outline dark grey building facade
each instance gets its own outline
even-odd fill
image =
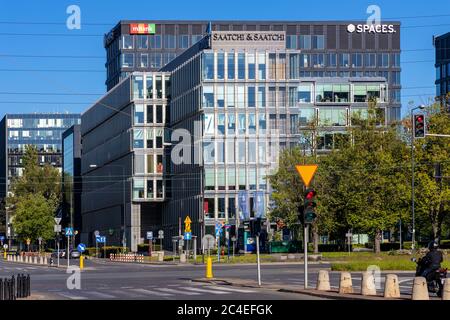
[[[443,35],[433,38],[436,53],[435,56],[436,79],[435,83],[436,87],[436,97],[443,99],[450,91],[450,32]],[[447,104],[449,101],[447,99]]]
[[[302,51],[299,75],[306,77],[385,77],[389,84],[390,100],[392,104],[388,118],[400,120],[401,99],[400,64],[400,23],[396,21],[383,21],[381,25],[368,28],[363,21],[211,21],[212,31],[285,31],[286,49],[298,49]],[[104,38],[107,59],[106,64],[107,76],[106,85],[108,90],[115,86],[120,80],[126,78],[132,71],[157,71],[201,39],[206,33],[209,21],[157,20],[122,20]]]

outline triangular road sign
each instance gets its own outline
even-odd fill
[[[61,221],[61,218],[55,217],[54,220],[57,225],[59,225]]]
[[[318,165],[314,164],[310,165],[296,165],[296,168],[306,187],[308,187],[317,169]]]

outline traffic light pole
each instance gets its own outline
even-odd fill
[[[261,274],[260,257],[260,253],[259,238],[259,234],[256,235],[256,240],[257,258],[257,263],[258,281],[258,285],[261,286]]]
[[[309,225],[305,223],[304,224],[304,288],[307,289],[308,287],[308,251],[308,235]]]

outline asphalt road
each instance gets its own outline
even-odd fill
[[[0,277],[5,277],[20,273],[30,274],[32,293],[48,299],[93,300],[119,300],[152,299],[215,300],[277,300],[281,299],[300,300],[316,300],[320,298],[294,293],[283,293],[272,289],[260,288],[248,288],[192,282],[191,279],[204,277],[205,269],[204,265],[159,265],[137,264],[86,261],[85,270],[81,272],[80,281],[81,289],[68,289],[67,281],[71,274],[67,273],[67,269],[35,265],[29,265],[0,261]],[[256,279],[256,265],[221,265],[214,268],[214,276],[224,278]],[[262,265],[263,277],[268,280],[276,281],[275,277],[282,277],[283,281],[294,280],[298,278],[301,265],[276,265]],[[66,265],[66,260],[61,260],[61,266]]]

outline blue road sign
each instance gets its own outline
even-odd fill
[[[192,233],[190,232],[185,232],[184,235],[184,240],[191,240],[192,238]]]
[[[106,243],[106,237],[104,236],[99,236],[101,235],[97,236],[96,237],[96,242],[101,243]]]
[[[68,236],[73,236],[73,229],[74,228],[68,227],[66,228],[65,229],[65,235]]]
[[[2,234],[0,237],[0,241],[3,241],[5,238]]]
[[[222,224],[219,222],[217,222],[215,226],[215,229],[216,237],[220,236],[220,235],[222,232]]]
[[[148,231],[147,234],[147,240],[153,240],[153,232],[152,231]]]
[[[84,244],[80,243],[77,247],[77,251],[79,251],[81,253],[85,251],[86,250],[86,246]]]

